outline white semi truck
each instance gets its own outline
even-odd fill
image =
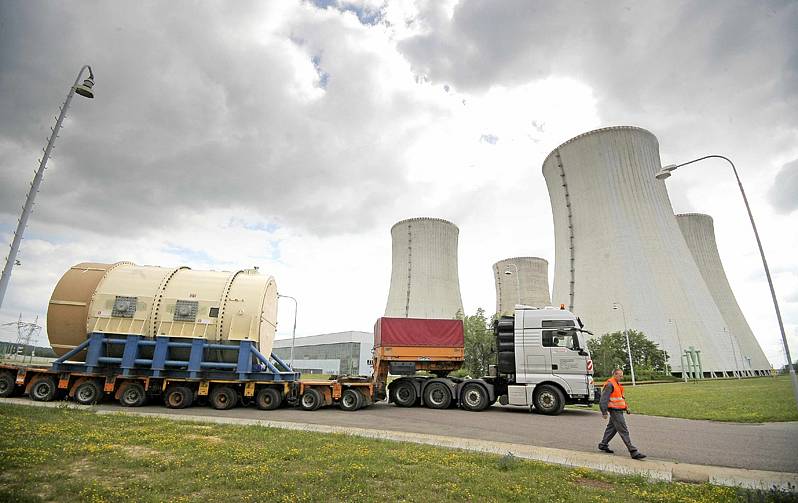
[[[432,408],[447,408],[454,404],[468,410],[480,411],[497,402],[504,405],[527,406],[543,414],[555,415],[561,413],[566,404],[578,404],[591,405],[599,401],[599,394],[593,383],[593,365],[586,344],[586,331],[578,317],[566,309],[547,308],[541,309],[518,305],[511,316],[502,316],[493,323],[496,342],[497,364],[490,366],[489,375],[476,379],[463,379],[445,376],[448,372],[462,364],[462,360],[448,360],[445,366],[442,358],[428,357],[420,361],[389,367],[392,374],[406,374],[392,382],[388,388],[389,401],[399,406],[423,405]],[[438,376],[415,375],[416,370],[427,370]],[[423,320],[404,320],[409,324]],[[438,364],[440,372],[429,364]]]

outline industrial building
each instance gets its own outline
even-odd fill
[[[408,318],[453,319],[458,313],[463,311],[458,274],[458,241],[459,229],[453,223],[437,218],[411,218],[397,223],[391,228],[392,244],[392,271],[385,316],[390,317]]]
[[[677,220],[688,247],[725,321],[725,325],[731,341],[735,343],[736,364],[743,373],[754,374],[769,372],[770,364],[756,339],[737,302],[728,280],[718,252],[712,217],[705,214],[690,213],[677,215]]]
[[[654,178],[661,167],[658,141],[653,134],[641,128],[623,126],[599,129],[575,137],[556,148],[544,159],[543,170],[551,201],[555,235],[555,262],[552,300],[556,304],[563,303],[580,316],[589,330],[598,335],[630,328],[641,331],[669,353],[673,370],[681,373],[682,366],[679,355],[690,348],[700,351],[703,373],[709,376],[735,371],[734,354],[725,329],[726,323],[689,250],[675,217],[664,183]]]
[[[293,368],[297,371],[306,374],[357,375],[371,375],[371,368],[368,362],[372,355],[373,343],[373,334],[369,332],[353,331],[333,333],[300,337],[296,338],[294,348]],[[275,339],[273,345],[273,353],[286,362],[290,361],[292,339]]]
[[[543,307],[551,305],[548,277],[548,261],[538,257],[517,257],[500,260],[493,265],[493,270],[496,292],[496,313],[511,313],[517,303],[535,307]]]

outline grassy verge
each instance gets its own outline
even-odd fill
[[[632,387],[630,383],[625,383],[624,388],[632,411],[636,413],[660,416],[740,422],[798,421],[798,411],[794,400],[789,376],[779,376],[774,378],[766,377],[742,379],[704,380],[664,384],[655,384]]]
[[[638,478],[612,476],[582,469],[571,469],[505,457],[378,440],[247,426],[197,424],[119,415],[97,415],[87,411],[0,405],[0,461],[0,501],[291,501],[554,501],[571,502],[596,501],[719,502],[753,498],[757,501],[770,501],[779,496],[708,485],[650,483]]]

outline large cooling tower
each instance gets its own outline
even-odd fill
[[[385,317],[398,317],[438,319],[453,319],[463,310],[458,277],[458,228],[450,222],[435,218],[413,218],[398,222],[391,228],[392,244],[392,273]]]
[[[740,309],[726,276],[717,248],[712,217],[704,214],[677,214],[677,220],[688,247],[726,323],[727,327],[737,344],[736,350],[740,369],[752,371],[769,371],[770,364],[757,341]]]
[[[273,277],[260,274],[255,270],[244,270],[235,272],[197,271],[185,267],[171,268],[135,265],[129,262],[120,262],[113,264],[83,263],[73,266],[57,283],[49,303],[47,318],[48,337],[56,354],[63,355],[84,341],[90,331],[151,337],[162,335],[183,338],[202,338],[223,343],[249,339],[257,342],[261,353],[270,355],[276,327],[277,292]]]
[[[702,368],[707,372],[730,371],[735,368],[732,350],[723,329],[726,324],[711,295],[683,238],[672,209],[664,183],[653,177],[661,167],[657,138],[648,131],[634,127],[610,127],[582,134],[557,147],[544,161],[543,170],[551,201],[555,233],[555,268],[552,300],[555,304],[564,303],[583,319],[587,329],[598,335],[624,329],[624,316],[629,328],[639,330],[670,353],[672,369],[681,371],[680,350],[692,346],[701,351]],[[613,303],[618,303],[618,310],[612,310]]]
[[[518,257],[503,259],[493,265],[496,293],[496,313],[509,313],[513,311],[515,303],[537,307],[543,307],[551,305],[548,280],[548,263],[545,259],[536,257]]]

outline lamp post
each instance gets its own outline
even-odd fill
[[[674,170],[680,167],[707,159],[712,158],[717,158],[728,162],[732,169],[736,179],[750,220],[767,279],[781,335],[783,347],[785,354],[791,378],[796,406],[798,406],[798,377],[795,372],[792,362],[786,335],[774,287],[769,269],[755,222],[742,184],[735,166],[733,162],[725,156],[717,155],[707,155],[684,163],[668,165],[662,168],[655,176],[658,180],[664,180],[669,177]]]
[[[504,274],[509,276],[514,274],[510,271],[509,267],[512,266],[515,268],[515,275],[517,290],[517,304],[521,305],[520,279],[517,265],[513,263],[508,263],[507,268],[504,272]]]
[[[723,331],[728,333],[730,341],[731,349],[733,354],[735,365],[737,377],[739,379],[741,378],[741,374],[739,364],[737,358],[737,354],[734,347],[734,343],[731,331],[726,328],[728,327],[723,327]]]
[[[278,293],[278,298],[285,298],[293,300],[295,305],[294,314],[292,334],[292,342],[290,356],[290,366],[293,367],[294,355],[296,328],[297,319],[298,303],[296,299],[292,296],[284,295]]]
[[[675,329],[678,344],[680,353],[680,362],[681,372],[685,383],[687,383],[687,375],[684,368],[684,353],[681,342],[679,332],[678,325],[675,319],[668,319],[668,323],[673,324]]]
[[[630,366],[630,370],[632,381],[632,385],[636,387],[636,382],[631,351],[627,325],[625,314],[625,311],[622,304],[618,302],[614,302],[612,306],[612,310],[621,310],[624,323],[624,332],[626,343],[628,358]]]
[[[76,93],[87,98],[94,98],[93,83],[94,76],[90,66],[85,65],[80,70],[73,85],[70,89],[64,102],[60,109],[60,113],[53,128],[39,165],[36,171],[24,204],[12,241],[10,251],[0,278],[0,308],[3,302],[13,267],[18,264],[17,257],[23,234],[33,208],[35,197],[38,192],[50,154],[73,96]],[[88,69],[89,77],[79,84],[82,73]]]

